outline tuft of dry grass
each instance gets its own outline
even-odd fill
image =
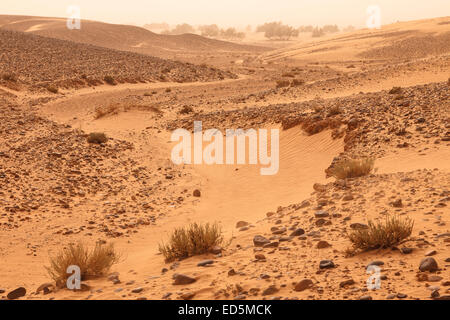
[[[343,179],[360,177],[365,176],[370,174],[374,168],[375,159],[371,158],[365,158],[361,159],[349,159],[340,161],[335,164],[329,171],[330,175],[338,179]]]
[[[131,103],[114,103],[109,105],[101,106],[96,107],[94,113],[94,119],[97,120],[107,116],[117,115],[122,112],[127,112],[131,110],[136,110],[147,111],[153,112],[159,114],[164,113],[156,106],[152,106],[135,104]]]
[[[302,129],[309,135],[313,135],[321,132],[327,129],[335,129],[340,127],[342,123],[340,119],[332,118],[330,118],[322,120],[317,120],[313,119],[309,118],[311,119],[307,119],[302,123]]]
[[[188,114],[194,112],[194,108],[193,110],[192,106],[184,105],[186,106],[183,106],[181,110],[178,112],[181,114]]]
[[[291,83],[291,86],[294,87],[301,86],[305,84],[305,81],[302,79],[293,79]]]
[[[50,257],[50,266],[45,267],[48,273],[53,280],[58,283],[64,283],[70,275],[66,272],[69,266],[79,266],[81,273],[81,280],[85,280],[90,277],[99,277],[104,275],[109,271],[111,267],[119,261],[120,256],[116,251],[112,243],[107,245],[99,243],[96,243],[95,247],[91,250],[82,243],[75,244],[77,245],[72,244],[62,249],[54,256]]]
[[[18,79],[16,75],[12,73],[5,73],[2,75],[2,79],[5,81],[17,82]]]
[[[288,80],[277,80],[276,83],[276,87],[277,89],[287,87],[289,87],[290,83],[290,81]]]
[[[340,107],[336,105],[332,107],[328,110],[327,116],[330,117],[338,115],[342,113],[342,111]]]
[[[47,90],[52,93],[57,94],[58,92],[59,91],[57,87],[52,86],[49,86],[48,85]]]
[[[115,80],[112,76],[108,75],[104,77],[104,81],[108,84],[111,85],[115,85],[117,84]]]
[[[401,94],[403,91],[401,87],[393,87],[389,92],[389,94]]]
[[[106,143],[108,139],[106,135],[107,134],[94,132],[95,133],[90,133],[87,138],[88,143],[97,144],[101,144]]]
[[[220,245],[223,241],[222,231],[220,227],[217,223],[211,224],[208,223],[203,225],[194,223],[186,227],[177,228],[172,233],[168,244],[161,243],[159,246],[159,251],[165,258],[166,263],[179,259],[184,259],[196,255],[207,253],[215,246]]]
[[[368,223],[368,229],[356,230],[351,232],[348,236],[353,246],[354,251],[359,250],[367,251],[382,248],[388,248],[399,243],[410,236],[413,230],[414,222],[408,218],[403,219],[396,215],[386,217],[386,221],[377,223],[370,221]]]

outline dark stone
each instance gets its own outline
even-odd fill
[[[319,268],[322,269],[334,268],[335,266],[336,265],[332,262],[334,261],[328,260],[322,260],[319,265]]]
[[[14,300],[24,296],[26,295],[26,289],[24,287],[20,287],[12,291],[7,294],[7,298],[10,300]]]
[[[434,272],[438,270],[438,265],[435,259],[431,257],[426,257],[428,258],[423,259],[420,264],[419,269],[422,272],[428,271],[430,272]]]
[[[258,235],[256,235],[253,240],[254,244],[254,246],[259,247],[261,247],[265,245],[266,244],[270,243],[270,240],[262,236]]]
[[[185,285],[193,283],[197,280],[196,279],[183,274],[174,274],[173,277],[174,281],[173,284],[176,285]]]
[[[200,262],[196,265],[200,267],[205,267],[205,266],[213,264],[215,262],[212,260],[205,260]]]
[[[290,234],[290,236],[294,237],[295,236],[300,236],[306,233],[305,232],[303,229],[299,228],[297,229]]]

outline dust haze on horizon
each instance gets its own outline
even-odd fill
[[[105,0],[90,1],[84,0],[2,0],[0,4],[0,14],[13,15],[23,15],[53,17],[67,17],[67,10],[70,5],[80,6],[82,19],[94,20],[112,23],[140,25],[165,22],[172,25],[183,23],[188,23],[193,25],[208,24],[217,24],[223,26],[231,26],[244,27],[248,25],[256,25],[272,21],[282,21],[293,26],[335,24],[342,26],[353,25],[357,27],[363,27],[367,19],[366,9],[372,5],[379,5],[382,12],[382,24],[389,24],[394,22],[450,16],[450,1],[446,0],[398,0],[394,2],[390,0],[343,0],[339,1],[331,0],[290,0],[268,1],[246,0],[247,1],[230,0],[226,2],[214,2],[203,0],[182,1],[178,0],[132,0],[112,3]]]

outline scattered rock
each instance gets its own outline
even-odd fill
[[[245,227],[249,225],[249,223],[245,221],[239,221],[238,223],[237,221],[236,228],[240,228]]]
[[[302,228],[301,228],[299,228],[297,229],[290,234],[291,237],[300,236],[306,233],[305,232]]]
[[[329,213],[325,211],[319,211],[315,212],[315,217],[318,218],[324,218],[329,216]]]
[[[196,279],[192,277],[182,274],[174,274],[173,277],[174,280],[173,285],[185,285],[190,284],[196,282]]]
[[[184,293],[179,297],[183,300],[192,300],[195,296],[196,294],[192,292],[188,292]]]
[[[204,267],[208,265],[211,265],[215,262],[212,260],[205,260],[200,262],[196,265],[198,266],[201,267]]]
[[[331,243],[330,245],[327,241],[322,240],[318,242],[316,246],[318,250],[319,249],[322,249],[331,247]]]
[[[332,262],[334,261],[328,260],[322,260],[319,265],[319,268],[322,269],[334,268],[335,266],[336,265]]]
[[[270,243],[270,240],[262,236],[258,235],[256,235],[253,240],[254,246],[257,247],[261,247],[265,245],[266,244]]]
[[[7,294],[7,299],[12,300],[13,300],[17,299],[26,295],[26,289],[24,287],[20,287],[12,291]]]
[[[306,279],[302,280],[295,285],[294,290],[298,292],[301,292],[312,287],[313,285],[313,281],[309,279]]]
[[[36,293],[38,293],[38,294],[42,291],[44,295],[51,293],[55,289],[55,285],[52,283],[44,283],[37,288]]]
[[[133,293],[137,293],[135,294],[140,293],[143,291],[143,288],[139,287],[137,288],[136,288],[131,291]]]
[[[350,286],[355,284],[355,281],[352,279],[347,279],[349,280],[345,280],[341,282],[340,281],[339,287],[342,288],[347,287],[345,286]]]
[[[402,249],[401,247],[401,252],[404,254],[409,254],[413,252],[413,249],[408,247],[403,247]]]
[[[368,229],[368,226],[366,224],[358,223],[354,223],[350,225],[350,228],[356,230],[361,230]]]
[[[419,269],[422,272],[428,271],[430,272],[434,272],[438,270],[438,265],[435,259],[431,257],[430,257],[423,259],[420,264]]]
[[[276,293],[280,290],[274,285],[272,285],[270,286],[263,291],[262,294],[264,296],[271,295]]]

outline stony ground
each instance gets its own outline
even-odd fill
[[[13,32],[0,31],[0,39],[9,49],[1,56],[0,74],[15,74],[18,78],[3,77],[0,82],[0,257],[4,262],[0,269],[0,297],[32,299],[416,299],[450,299],[450,274],[449,185],[450,107],[449,58],[446,43],[438,39],[432,40],[433,56],[411,55],[411,61],[386,62],[400,44],[385,47],[384,62],[373,59],[327,63],[283,60],[266,62],[263,57],[243,56],[242,62],[223,65],[223,71],[206,66],[200,66]],[[193,121],[203,120],[203,129],[282,127],[284,135],[298,128],[298,135],[316,140],[308,140],[312,147],[338,145],[326,164],[302,196],[286,207],[275,201],[271,212],[259,212],[258,201],[251,204],[252,210],[242,210],[249,203],[243,202],[222,216],[223,204],[236,199],[212,197],[214,183],[219,184],[217,193],[227,194],[226,185],[221,185],[219,167],[213,174],[185,166],[174,166],[169,159],[171,131],[181,127],[192,129]],[[103,277],[84,282],[82,291],[56,290],[45,271],[49,256],[69,244],[81,241],[91,244],[97,241],[115,243],[124,255],[122,261]],[[232,223],[224,226],[226,242],[212,253],[166,264],[156,247],[173,229],[191,222],[229,219],[232,214]],[[381,221],[392,213],[414,220],[414,228],[410,239],[391,248],[364,252],[352,252],[348,234],[351,230],[366,228],[370,221]],[[377,170],[366,177],[342,180],[329,179],[320,184],[337,159],[374,156]],[[376,290],[368,290],[369,265],[380,267],[381,287]],[[97,130],[108,134],[108,142],[101,145],[89,143],[86,135]],[[113,72],[118,85],[71,91],[63,89],[100,85]],[[261,193],[261,198],[274,193],[280,198],[291,189],[274,185]],[[235,184],[261,181],[245,177],[245,168],[239,167],[233,173],[247,178]],[[295,168],[305,174],[315,169],[314,163],[305,162],[313,167]],[[308,158],[308,149],[295,152],[292,156]],[[56,94],[47,91],[49,84],[63,91]],[[148,82],[133,86],[126,84],[140,81]],[[293,163],[304,163],[295,158],[287,158]],[[183,83],[188,81],[210,81],[206,83]],[[98,109],[109,111],[98,117]]]
[[[0,30],[0,43],[4,49],[1,58],[0,74],[4,77],[4,75],[13,75],[16,79],[13,84],[2,78],[3,84],[7,84],[14,89],[22,86],[64,88],[76,88],[99,85],[105,83],[105,77],[110,76],[114,83],[165,82],[186,82],[219,80],[227,78],[235,78],[234,74],[203,65],[202,66],[172,61],[136,53],[121,51],[68,41],[49,38],[12,31]]]

